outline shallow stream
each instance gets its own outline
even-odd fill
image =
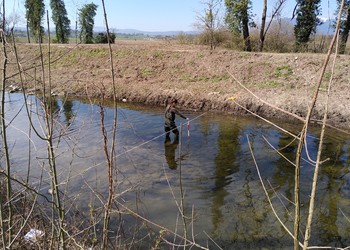
[[[116,155],[118,192],[125,192],[122,197],[124,205],[151,221],[172,230],[180,232],[183,225],[178,208],[181,204],[181,193],[184,194],[183,204],[185,209],[185,215],[193,220],[187,219],[187,226],[190,237],[194,234],[197,243],[217,249],[208,236],[224,249],[261,249],[290,249],[293,245],[292,239],[276,218],[265,195],[249,146],[249,141],[262,178],[277,213],[289,229],[293,233],[294,166],[275,152],[273,147],[279,150],[285,157],[294,162],[297,144],[290,136],[283,133],[272,126],[255,118],[239,117],[207,113],[183,113],[191,119],[190,128],[184,123],[180,143],[165,143],[163,132],[163,108],[123,103],[119,103],[117,111]],[[55,135],[63,134],[55,140],[57,160],[62,191],[68,195],[64,198],[75,204],[83,211],[88,211],[93,200],[98,203],[90,189],[106,197],[108,188],[107,183],[107,170],[101,133],[100,106],[85,101],[56,99],[52,104],[55,112],[53,116],[57,122]],[[310,245],[343,247],[350,245],[350,155],[350,140],[348,136],[331,130],[327,130],[322,159],[330,158],[320,168],[316,200],[316,208],[312,228]],[[7,121],[12,120],[8,130],[11,151],[13,171],[19,177],[25,179],[28,174],[30,183],[37,183],[43,174],[42,192],[46,193],[49,188],[49,181],[46,160],[46,145],[29,126],[28,116],[23,105],[22,94],[7,95],[6,113]],[[301,172],[301,230],[304,231],[305,227],[314,167],[304,151]],[[32,119],[40,135],[45,127],[40,116],[42,112],[35,97],[31,97],[28,101]],[[307,137],[309,157],[315,161],[318,144],[319,133],[317,128],[312,128]],[[113,119],[113,109],[105,106],[105,125],[111,142]],[[282,124],[284,128],[294,133],[298,133],[300,126]],[[132,228],[136,223],[133,217],[126,218],[125,226]],[[177,124],[186,121],[177,116]],[[29,155],[31,159],[31,165],[28,169]]]

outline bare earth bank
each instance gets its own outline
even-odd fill
[[[190,45],[181,45],[167,41],[118,41],[112,47],[116,92],[117,99],[129,102],[138,102],[155,105],[163,105],[167,97],[176,97],[179,101],[179,106],[184,110],[225,112],[238,115],[249,114],[247,109],[267,118],[295,119],[277,109],[281,109],[304,118],[315,91],[317,82],[320,76],[323,63],[326,55],[316,54],[292,54],[248,53],[222,49],[218,49],[212,52],[206,47]],[[27,91],[42,90],[42,78],[47,84],[50,75],[53,94],[86,97],[113,97],[113,81],[108,45],[51,45],[50,58],[47,44],[42,47],[45,70],[42,75],[39,46],[31,44],[18,44],[17,49],[21,66],[24,73],[24,86]],[[328,110],[329,124],[344,128],[350,129],[350,74],[349,69],[350,55],[341,55],[336,58],[333,76],[332,67],[334,57],[332,57],[324,75],[314,113],[312,119],[322,119],[327,97],[327,83],[332,80]],[[8,71],[9,78],[6,85],[20,86],[18,70],[13,53],[10,53]],[[47,65],[50,59],[51,63],[50,71]]]

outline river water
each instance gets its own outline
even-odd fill
[[[190,239],[194,233],[196,242],[217,249],[212,240],[225,249],[290,249],[293,244],[292,239],[277,220],[265,195],[249,146],[249,141],[262,178],[277,214],[289,230],[293,232],[294,167],[285,159],[278,155],[268,142],[290,160],[294,161],[297,143],[288,135],[257,119],[207,113],[184,113],[191,119],[189,131],[184,123],[180,143],[165,143],[163,132],[163,108],[120,103],[117,110],[116,159],[118,169],[117,188],[122,204],[153,222],[174,231],[182,232],[183,222],[178,216],[182,193],[187,229]],[[61,191],[66,194],[64,198],[67,203],[76,205],[82,211],[88,211],[91,206],[100,207],[96,194],[106,197],[108,188],[106,175],[107,171],[101,132],[100,106],[85,101],[56,99],[53,103],[56,135],[55,146]],[[320,169],[310,245],[343,247],[350,245],[350,177],[349,136],[328,129],[322,159],[329,158]],[[22,94],[7,94],[6,121],[11,122],[8,131],[11,153],[12,171],[18,178],[27,179],[36,186],[42,174],[41,192],[46,193],[49,188],[49,180],[46,159],[46,144],[35,135],[35,131],[29,128],[28,116],[23,105]],[[305,227],[314,166],[310,161],[316,159],[319,133],[317,128],[311,128],[307,137],[308,155],[304,151],[301,172],[301,229],[303,233]],[[29,100],[30,115],[38,133],[42,134],[44,127],[41,116],[41,107],[33,95]],[[105,105],[105,126],[112,141],[113,109]],[[300,126],[283,123],[283,127],[294,133],[300,131]],[[133,216],[126,217],[125,227],[132,228],[137,224]],[[177,124],[185,121],[178,117]]]

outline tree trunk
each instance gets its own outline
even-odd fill
[[[344,24],[343,30],[340,35],[340,41],[339,50],[339,54],[344,54],[345,52],[346,44],[348,39],[350,27],[350,6],[348,6],[347,11],[347,16],[346,20]]]
[[[29,44],[30,42],[30,37],[29,30],[28,23],[27,21],[26,29],[27,35],[27,40]]]
[[[263,7],[262,17],[260,33],[259,43],[259,47],[258,49],[260,53],[261,51],[262,53],[264,44],[265,36],[265,26],[266,20],[267,4],[267,0],[264,0]]]
[[[250,53],[251,49],[251,45],[249,33],[249,28],[248,26],[249,24],[248,15],[245,19],[244,17],[242,21],[243,37],[245,45],[245,51],[249,51]]]

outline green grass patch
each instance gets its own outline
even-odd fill
[[[240,52],[238,57],[241,59],[249,59],[251,55],[249,53],[245,52],[241,52],[241,54]]]
[[[204,54],[200,53],[198,54],[198,58],[204,58],[206,56]]]
[[[182,57],[182,56],[179,52],[175,52],[174,54],[173,52],[173,57],[176,59],[178,59]]]
[[[226,74],[222,75],[206,76],[193,76],[189,74],[184,74],[183,76],[182,74],[181,80],[183,80],[189,82],[202,82],[200,81],[209,82],[207,81],[214,82],[218,82],[229,79],[229,76]]]
[[[62,56],[62,54],[61,53],[53,58],[50,60],[55,60],[55,59],[60,57],[61,58],[53,63],[53,67],[57,67],[73,65],[77,64],[79,61],[79,55],[73,51],[73,52],[66,54]]]
[[[215,75],[210,79],[214,82],[218,82],[223,81],[229,79],[229,75],[227,74],[223,74],[225,75]]]
[[[286,78],[293,74],[293,71],[291,67],[289,66],[280,66],[275,69],[274,75],[277,77]]]
[[[153,58],[159,59],[163,59],[165,55],[164,54],[163,52],[159,51],[155,51],[153,54]]]
[[[329,72],[325,72],[323,76],[323,81],[329,82],[329,81],[331,77],[331,73]]]
[[[144,77],[151,76],[155,74],[155,71],[151,69],[144,68],[140,70],[140,73],[142,77]]]
[[[282,84],[277,81],[271,80],[270,80],[266,82],[260,82],[252,84],[255,85],[257,87],[262,89],[267,88],[278,88],[283,86]]]
[[[81,58],[81,57],[92,58],[99,58],[106,57],[108,54],[109,53],[107,49],[105,48],[94,48],[88,49],[84,48],[81,48],[74,50],[68,54],[72,57]]]
[[[56,66],[69,65],[75,64],[79,62],[81,60],[87,60],[97,58],[105,58],[107,57],[109,52],[106,48],[98,48],[86,49],[82,48],[84,49],[77,49],[72,51],[68,53],[58,60],[55,64]],[[60,54],[62,53],[57,53]]]
[[[186,74],[182,75],[180,79],[184,81],[191,82],[193,81],[193,77],[189,74]]]
[[[196,65],[196,61],[194,60],[189,61],[188,63],[190,66],[195,67]]]
[[[114,56],[116,56],[118,58],[125,58],[130,56],[131,52],[130,52],[127,50],[116,50],[118,51],[114,52]]]
[[[94,48],[87,52],[88,53],[87,57],[88,56],[96,58],[106,57],[108,54],[108,52],[106,48]]]

